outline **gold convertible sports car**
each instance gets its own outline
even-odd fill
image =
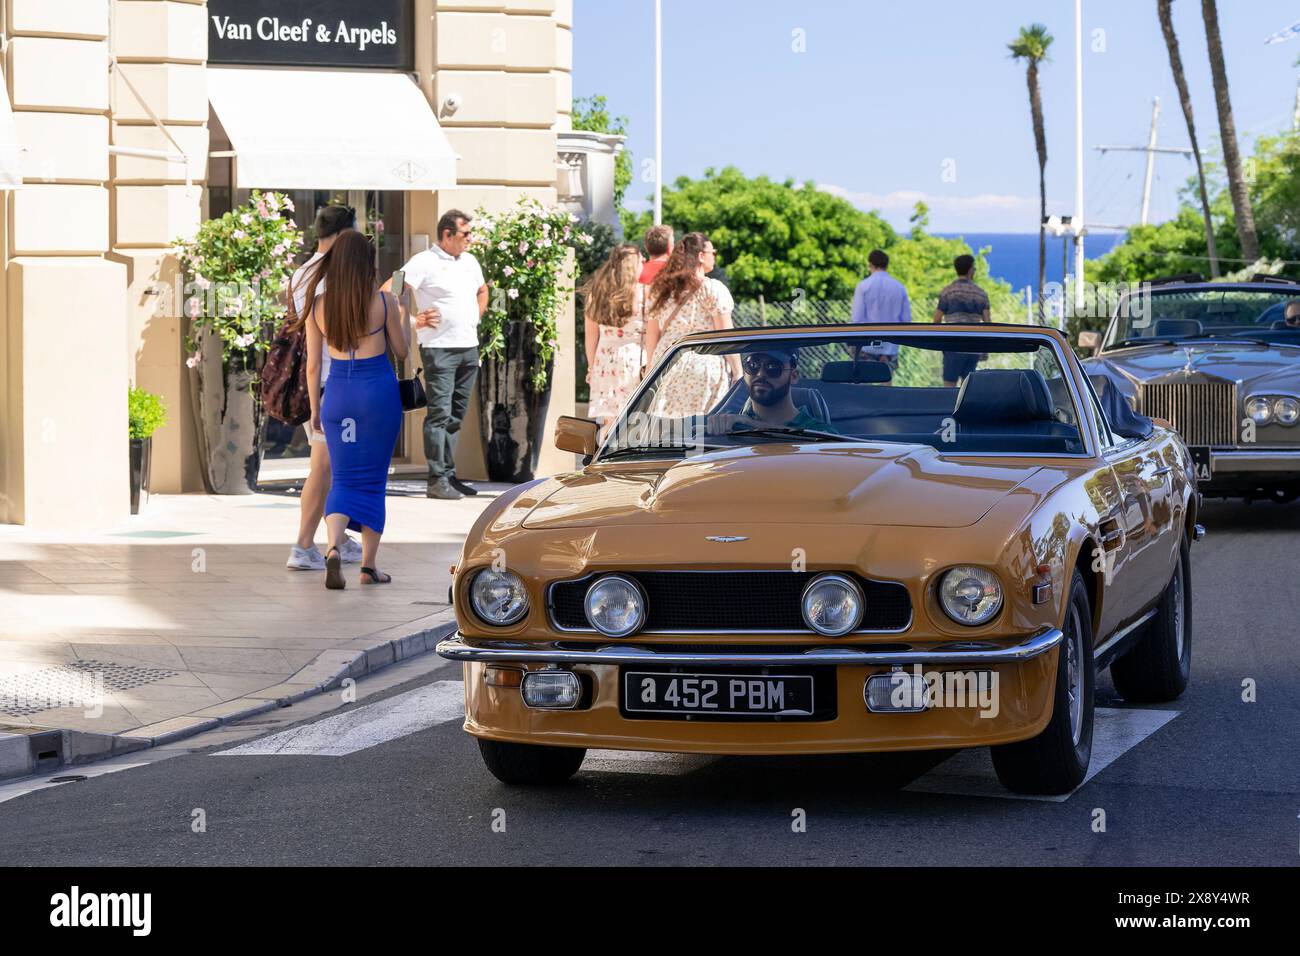
[[[556,445],[583,457],[578,471],[517,486],[492,502],[468,536],[452,585],[459,632],[437,650],[464,665],[467,722],[490,772],[510,784],[557,783],[578,772],[588,748],[734,755],[817,754],[988,746],[1003,785],[1020,792],[1064,793],[1084,781],[1092,751],[1095,674],[1110,665],[1117,690],[1129,701],[1172,701],[1189,679],[1192,633],[1189,546],[1202,535],[1193,460],[1177,434],[1132,412],[1110,421],[1064,337],[1053,329],[1001,325],[834,326],[729,330],[688,336],[650,373],[616,424],[600,440],[595,422],[561,419]]]

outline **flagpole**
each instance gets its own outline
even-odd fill
[[[662,70],[662,0],[655,0],[655,184],[654,207],[654,224],[659,226],[662,222],[663,178],[663,85]]]

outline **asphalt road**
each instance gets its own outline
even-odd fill
[[[1207,503],[1208,539],[1193,547],[1194,659],[1190,690],[1172,706],[1128,708],[1102,677],[1097,699],[1119,734],[1111,743],[1118,756],[1066,800],[1048,801],[1008,797],[981,776],[981,753],[815,758],[691,758],[594,755],[570,785],[548,790],[508,789],[490,777],[448,703],[456,698],[459,668],[422,663],[426,673],[311,720],[334,720],[315,729],[307,722],[261,746],[279,753],[214,755],[235,745],[229,736],[207,749],[18,796],[0,804],[0,865],[213,864],[291,865],[820,864],[853,865],[1296,865],[1300,860],[1300,578],[1300,505]],[[1245,679],[1256,681],[1257,702],[1242,701]],[[282,735],[295,715],[284,710],[272,730]],[[796,810],[805,814],[806,832],[793,832]],[[193,832],[196,809],[202,809],[206,832]],[[1105,812],[1105,832],[1093,831],[1098,809]],[[285,747],[315,750],[309,755],[284,753]],[[321,747],[353,752],[322,756]]]

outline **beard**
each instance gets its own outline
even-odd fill
[[[762,398],[751,389],[751,397],[754,403],[766,407],[771,407],[782,402],[789,393],[791,386],[788,381],[782,385],[768,385],[768,390]]]

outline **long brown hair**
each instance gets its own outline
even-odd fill
[[[697,231],[687,234],[674,248],[665,266],[651,286],[652,309],[660,310],[669,302],[685,302],[698,291],[703,283],[698,273],[700,265],[700,256],[710,239],[704,234]]]
[[[307,290],[305,313],[311,316],[316,303],[316,289],[322,278],[327,282],[324,295],[325,337],[330,347],[340,352],[355,349],[368,332],[368,308],[376,284],[376,269],[373,249],[367,237],[359,231],[349,230],[340,233],[313,271]]]
[[[615,247],[608,258],[579,290],[584,300],[584,316],[601,325],[612,327],[624,327],[632,316],[637,284],[642,266],[640,251],[634,244],[624,243]]]

